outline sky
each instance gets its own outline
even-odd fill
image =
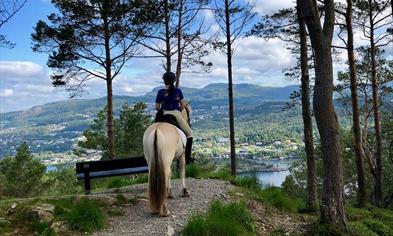
[[[48,54],[33,53],[32,48],[31,34],[36,23],[40,19],[45,20],[47,15],[55,11],[49,0],[28,0],[26,5],[13,17],[11,21],[0,29],[0,34],[5,34],[10,41],[17,45],[12,49],[0,48],[0,112],[6,112],[27,109],[33,106],[61,100],[69,99],[69,93],[63,88],[54,88],[51,84],[50,76],[51,71],[46,65]],[[278,87],[300,83],[297,81],[290,81],[284,77],[282,70],[294,65],[295,59],[286,48],[284,43],[277,39],[267,40],[253,37],[239,39],[236,43],[233,61],[234,83],[251,83],[266,86],[274,86]],[[162,85],[161,76],[164,71],[160,59],[131,59],[122,72],[113,82],[113,94],[118,95],[128,95],[133,96],[145,94],[155,87]],[[181,82],[184,87],[200,88],[212,83],[227,83],[227,76],[226,57],[224,53],[212,52],[206,59],[214,64],[211,73],[184,73]],[[246,0],[254,3],[257,14],[257,19],[261,16],[283,8],[294,6],[293,0]],[[106,96],[106,87],[104,81],[95,79],[86,83],[85,92],[80,98],[96,98]],[[213,14],[206,14],[206,18],[214,22]],[[213,22],[212,29],[217,29]],[[341,68],[338,64],[336,69]]]

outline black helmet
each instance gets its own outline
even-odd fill
[[[172,72],[168,72],[164,73],[164,74],[162,78],[163,79],[165,84],[173,84],[176,80],[176,75]]]

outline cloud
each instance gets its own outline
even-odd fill
[[[267,0],[246,0],[249,2],[255,5],[255,10],[259,15],[263,15],[270,14],[284,8],[290,8],[295,6],[295,1],[291,0],[273,0],[275,1]]]
[[[70,96],[64,88],[56,88],[52,86],[50,76],[50,69],[30,61],[0,61],[0,73],[1,77],[0,92],[1,99],[0,112],[25,109],[38,105],[60,100],[66,100]],[[285,79],[281,72],[282,68],[290,66],[294,61],[282,42],[278,40],[271,40],[267,41],[254,37],[238,39],[234,46],[233,67],[233,83],[254,83],[266,86],[282,86],[294,83]],[[153,59],[132,59],[123,70],[121,74],[113,80],[113,95],[128,95],[133,96],[142,95],[150,91],[155,87],[162,85],[163,61],[161,57]],[[190,73],[195,70],[199,72],[200,68],[184,68],[181,79],[181,86],[199,88],[212,83],[227,83],[227,61],[225,53],[213,51],[206,59],[214,64],[211,73]],[[94,78],[86,83],[84,88],[86,92],[81,98],[94,98],[107,96],[106,81]]]
[[[57,89],[52,86],[48,71],[41,65],[28,61],[0,61],[0,74],[1,78],[0,85],[0,95],[1,99],[0,104],[0,112],[26,109],[36,105],[66,99],[68,96],[64,89]]]
[[[0,97],[10,97],[14,94],[12,89],[4,89],[0,90]]]

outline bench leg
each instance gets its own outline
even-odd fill
[[[90,173],[87,171],[85,171],[84,176],[85,193],[87,195],[91,193],[90,177]]]

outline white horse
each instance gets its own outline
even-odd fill
[[[170,211],[168,209],[168,198],[171,198],[171,165],[174,160],[179,159],[180,174],[182,187],[182,196],[189,196],[185,182],[185,152],[182,140],[175,126],[171,124],[162,122],[158,122],[149,126],[145,132],[143,138],[143,143],[144,155],[149,167],[148,184],[148,196],[150,209],[154,213],[164,217],[169,215]],[[182,113],[183,117],[189,124],[189,115],[191,111],[190,105],[188,103]]]

